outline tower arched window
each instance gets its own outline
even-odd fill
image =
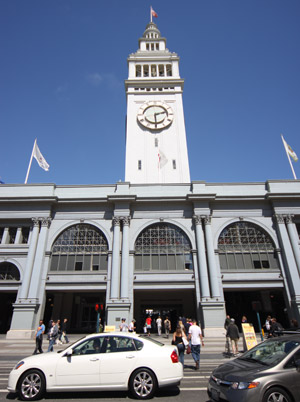
[[[138,237],[135,243],[135,271],[177,271],[192,270],[193,268],[191,246],[189,239],[183,230],[172,224],[164,223],[156,223],[144,229]]]
[[[224,271],[229,270],[238,271],[242,270],[279,269],[279,265],[277,256],[275,246],[271,238],[264,229],[252,223],[242,221],[244,222],[236,222],[226,227],[221,233],[218,240],[218,247],[221,270]]]
[[[14,264],[7,262],[4,262],[0,263],[0,280],[15,281],[19,281],[20,279],[20,273],[18,269]]]
[[[57,238],[52,247],[50,271],[107,271],[108,253],[108,243],[103,233],[97,228],[88,224],[77,224],[67,229]]]

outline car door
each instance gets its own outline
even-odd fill
[[[72,355],[66,355],[61,357],[57,364],[56,371],[56,385],[60,387],[70,387],[70,386],[79,388],[81,387],[98,386],[100,382],[100,365],[101,347],[103,343],[103,338],[99,337],[95,337],[84,341],[74,347]]]
[[[297,361],[299,366],[300,358],[300,350],[297,350],[289,360],[286,364],[280,378],[281,382],[286,385],[293,396],[295,401],[300,401],[300,375],[299,368],[297,368],[296,363]]]
[[[106,343],[107,341],[106,353],[101,355],[100,372],[100,379],[101,385],[122,386],[127,387],[128,378],[131,373],[136,367],[140,352],[136,350],[134,342],[132,338],[124,336],[106,336]]]

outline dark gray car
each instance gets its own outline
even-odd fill
[[[300,402],[300,333],[296,333],[292,335],[286,335],[272,338],[261,343],[234,360],[221,365],[214,370],[210,378],[207,391],[211,401],[246,402]]]

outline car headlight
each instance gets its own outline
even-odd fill
[[[23,361],[19,361],[21,362],[18,362],[16,366],[13,368],[16,370],[22,366],[22,365],[26,363]]]
[[[231,386],[232,389],[238,389],[240,390],[245,389],[249,389],[256,388],[259,384],[259,382],[233,382]]]

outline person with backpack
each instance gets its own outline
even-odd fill
[[[282,335],[283,327],[277,320],[274,316],[271,320],[271,326],[270,330],[269,337],[275,337],[280,336]]]
[[[171,329],[171,323],[167,315],[166,318],[164,321],[164,326],[166,337],[167,338],[169,338],[169,334]]]

